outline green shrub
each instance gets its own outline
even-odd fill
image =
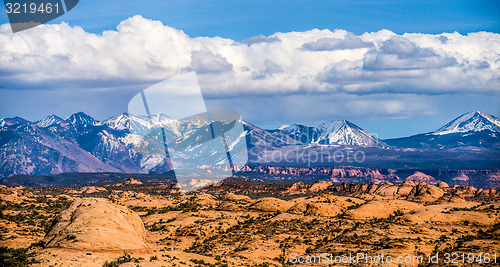
[[[119,266],[124,263],[130,262],[139,263],[139,259],[135,258],[128,254],[126,254],[123,256],[118,257],[115,261],[109,262],[106,261],[103,265],[103,267],[115,267]]]
[[[28,253],[28,249],[24,248],[16,249],[5,247],[0,247],[0,266],[17,266],[21,267],[30,265],[35,263],[39,263],[39,262],[33,259],[34,254],[32,253]]]

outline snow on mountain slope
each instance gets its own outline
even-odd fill
[[[66,121],[61,118],[53,114],[46,117],[41,120],[36,122],[35,124],[43,128],[58,124],[66,124]]]
[[[317,128],[313,127],[310,127],[299,124],[293,124],[291,125],[285,125],[281,126],[278,130],[284,132],[294,139],[301,142],[306,144],[314,141],[317,140],[318,134]]]
[[[79,113],[75,113],[68,117],[65,121],[74,125],[96,125],[99,123],[90,116],[82,112],[77,112]]]
[[[171,118],[168,116],[164,114],[155,114],[157,115],[152,115],[146,118],[147,117],[141,117],[144,119],[153,123],[154,127],[160,127],[168,129],[171,132],[178,136],[181,135],[179,128],[182,123],[181,121]]]
[[[500,132],[500,120],[494,116],[490,114],[484,112],[478,111],[472,111],[474,112],[469,112],[462,115],[445,125],[433,133],[435,135],[441,135],[453,133],[479,132],[485,130],[490,130],[494,132]]]
[[[106,120],[101,123],[113,129],[121,131],[127,130],[132,133],[144,136],[149,134],[151,131],[151,129],[159,128],[163,128],[169,133],[166,135],[171,135],[177,137],[181,135],[180,129],[182,122],[171,118],[163,114],[159,114],[148,116],[135,116],[131,114],[127,113],[123,113],[119,115]]]
[[[72,141],[62,136],[57,132],[53,132],[46,128],[28,124],[16,128],[4,129],[0,132],[0,170],[0,176],[8,176],[14,174],[28,174],[32,175],[45,174],[51,174],[65,172],[116,172],[120,170],[104,163]]]
[[[319,136],[315,143],[324,144],[352,145],[365,146],[384,146],[385,144],[380,140],[376,137],[369,133],[365,131],[356,125],[346,120],[336,120],[329,123],[324,123],[318,126],[317,129]]]
[[[249,145],[249,147],[258,147],[262,149],[270,149],[277,148],[288,145],[293,144],[299,144],[301,143],[291,138],[290,136],[281,134],[273,133],[275,132],[265,130],[259,127],[249,123],[243,121],[242,123],[245,133],[247,137],[247,142]]]
[[[121,115],[115,116],[104,121],[103,120],[103,124],[113,129],[121,131],[125,130],[129,130],[131,131],[135,130],[152,128],[153,125],[149,122],[148,121],[138,117],[131,115],[127,113],[122,113]]]
[[[308,127],[300,124],[284,125],[279,128],[279,130],[284,132],[294,139],[304,143],[328,144],[343,145],[375,146],[386,146],[383,142],[376,137],[365,131],[356,125],[346,120],[337,120],[327,123],[323,123],[316,127]]]
[[[217,149],[206,144],[205,139],[211,139],[211,129],[227,129],[231,124],[222,121],[214,122],[211,127],[208,120],[198,117],[189,118],[179,121],[162,114],[145,117],[139,117],[125,113],[100,122],[83,113],[76,113],[64,120],[52,114],[34,124],[21,118],[7,118],[0,120],[0,176],[5,176],[22,173],[29,174],[48,174],[77,171],[115,171],[140,173],[169,171],[172,167],[172,162],[161,153],[156,153],[159,148],[164,152],[163,137],[165,137],[169,151],[187,151],[190,155],[180,154],[183,158],[174,163],[186,166],[195,159],[200,157],[214,162],[225,159],[227,155],[214,153]],[[227,146],[233,151],[236,147],[247,146],[249,162],[265,163],[267,158],[282,154],[293,162],[304,162],[301,155],[322,154],[326,148],[329,152],[341,149],[355,149],[371,155],[378,161],[380,156],[389,153],[383,159],[400,157],[399,153],[407,153],[395,148],[412,148],[407,156],[410,163],[420,152],[414,149],[431,149],[454,153],[456,149],[466,148],[493,154],[481,155],[482,159],[498,159],[494,156],[500,149],[500,126],[499,119],[484,112],[472,112],[462,115],[433,133],[427,133],[409,137],[382,141],[349,121],[333,121],[313,127],[297,124],[285,125],[275,130],[266,130],[242,121],[243,133],[232,136],[226,136]],[[430,156],[439,158],[434,150]]]
[[[20,117],[16,116],[17,117],[9,118],[5,118],[0,120],[0,127],[10,126],[17,125],[25,124],[30,123],[30,122]]]
[[[494,116],[481,111],[475,111],[466,113],[451,121],[436,131],[412,136],[385,140],[383,141],[391,145],[397,147],[424,149],[447,149],[470,148],[482,148],[496,150],[500,150],[500,120]]]
[[[281,130],[291,133],[296,132],[300,129],[298,128],[302,125],[297,124],[294,124],[290,125],[283,125],[277,129]]]

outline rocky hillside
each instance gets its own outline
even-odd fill
[[[264,181],[295,182],[299,181],[312,182],[318,180],[322,180],[337,183],[370,183],[381,184],[389,182],[392,183],[401,183],[406,180],[417,182],[424,182],[436,185],[443,181],[452,186],[457,185],[474,186],[480,188],[500,188],[500,170],[421,170],[403,170],[359,167],[297,167],[275,166],[266,166],[258,165],[256,166],[246,166],[240,171],[239,175],[247,179],[252,179]]]
[[[483,189],[472,186],[463,186],[457,185],[450,187],[447,183],[441,182],[437,185],[433,185],[422,182],[417,183],[410,180],[407,180],[399,184],[387,183],[382,184],[364,183],[334,183],[326,181],[286,183],[277,183],[250,181],[238,181],[218,183],[200,190],[202,192],[220,196],[228,194],[247,195],[255,197],[268,196],[272,196],[282,198],[287,198],[293,196],[309,196],[324,192],[339,196],[345,196],[356,197],[366,199],[401,199],[416,202],[434,203],[451,202],[478,201],[500,201],[500,190],[495,188]]]

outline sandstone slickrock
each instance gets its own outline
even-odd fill
[[[466,202],[466,201],[462,196],[458,195],[452,195],[448,200],[448,202],[453,203],[459,203]]]
[[[211,195],[203,193],[199,193],[201,194],[196,194],[194,198],[192,196],[188,199],[190,199],[197,203],[201,205],[215,207],[217,204],[216,198]]]
[[[449,188],[449,185],[448,184],[444,182],[440,182],[438,185],[439,188]]]
[[[46,247],[51,248],[59,248],[85,250],[134,250],[147,248],[145,241],[145,229],[143,223],[138,215],[126,207],[114,204],[105,199],[97,198],[85,198],[79,199],[72,203],[70,207],[60,213],[56,218],[49,232],[45,237],[43,241]]]
[[[474,209],[474,207],[478,207],[480,203],[474,202],[465,202],[461,203],[450,203],[424,206],[414,210],[411,214],[405,214],[404,218],[413,223],[422,223],[431,222],[437,224],[463,224],[467,225],[470,223],[478,225],[492,225],[498,222],[498,215],[490,215],[476,211],[466,209]],[[460,209],[458,210],[452,210],[454,209]],[[459,210],[464,209],[466,210]]]
[[[362,204],[365,202],[359,199],[350,197],[334,196],[330,194],[326,193],[322,193],[314,197],[305,199],[292,206],[288,211],[290,213],[310,215],[316,215],[328,217],[333,217],[343,212],[348,209],[348,207]]]
[[[414,210],[423,206],[419,204],[414,202],[402,200],[375,200],[367,203],[356,209],[353,209],[346,212],[347,216],[353,219],[365,219],[382,218],[386,218],[395,213],[393,212],[400,211],[406,213]]]
[[[444,195],[444,191],[441,188],[421,182],[415,186],[407,196],[407,200],[415,201],[420,202],[431,202],[436,200],[440,198]]]
[[[400,186],[389,183],[385,183],[387,184],[380,185],[379,187],[374,193],[385,197],[394,198],[398,196],[398,193],[399,187]]]
[[[286,194],[290,195],[303,194],[307,192],[308,188],[308,186],[302,182],[300,181],[298,182],[296,182],[286,190]]]
[[[108,191],[103,187],[89,186],[87,187],[83,187],[80,189],[81,193],[90,194],[98,192],[103,192]]]
[[[142,182],[137,180],[133,178],[129,178],[125,181],[124,185],[140,185],[144,184]]]
[[[265,197],[267,198],[262,198],[258,200],[251,204],[249,208],[253,210],[268,212],[275,212],[277,211],[284,212],[286,211],[294,204],[287,201],[271,197]]]
[[[250,203],[254,201],[250,197],[242,195],[237,195],[233,193],[229,193],[225,195],[224,194],[224,198],[229,200],[237,202]]]
[[[242,211],[245,209],[240,205],[238,205],[232,202],[221,202],[216,208],[216,210],[227,211]]]
[[[308,191],[313,192],[323,191],[327,189],[327,188],[333,184],[332,182],[323,181],[319,180],[320,181],[316,181],[308,190]]]
[[[421,182],[430,183],[436,184],[437,182],[434,177],[431,176],[423,173],[419,171],[417,171],[412,175],[408,176],[405,180],[407,180],[419,183]]]

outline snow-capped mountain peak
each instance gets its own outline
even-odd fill
[[[462,115],[445,125],[433,133],[435,135],[441,135],[453,133],[480,132],[478,131],[489,130],[495,132],[500,132],[500,119],[492,115],[485,112],[479,111],[472,111],[474,112],[469,112]]]
[[[151,115],[146,117],[147,116],[141,117],[139,117],[147,122],[148,122],[148,127],[159,127],[169,129],[169,130],[177,135],[180,135],[179,128],[181,122],[168,116],[164,114],[160,113],[160,114]]]
[[[104,124],[113,129],[118,130],[129,130],[135,133],[147,134],[151,129],[156,128],[166,128],[174,132],[178,133],[178,128],[181,122],[177,120],[171,118],[163,114],[158,114],[147,116],[135,116],[131,114],[127,113],[123,113],[102,122]]]
[[[278,130],[286,133],[291,137],[304,143],[328,144],[343,145],[376,146],[386,146],[383,142],[376,137],[365,131],[356,125],[346,120],[334,120],[327,123],[323,123],[316,127],[310,127],[298,124],[286,125],[281,126]]]
[[[66,122],[76,125],[95,125],[99,122],[96,121],[90,116],[82,112],[78,112],[73,114],[66,119]]]
[[[377,146],[384,145],[384,143],[376,137],[369,133],[365,131],[356,125],[346,120],[337,120],[327,123],[322,123],[317,127],[318,137],[315,143],[324,144],[352,145],[367,146]]]
[[[64,123],[65,125],[66,121],[61,118],[53,114],[46,117],[41,120],[36,122],[36,125],[43,128],[58,124]]]
[[[324,123],[320,124],[317,128],[319,133],[322,135],[326,134],[335,133],[341,130],[342,128],[347,127],[351,127],[360,129],[359,127],[345,120],[335,120],[328,123]],[[347,124],[349,123],[350,125]]]
[[[174,122],[178,121],[164,114],[160,113],[161,114],[157,114],[149,116],[147,118],[152,121],[156,124],[160,126],[164,126],[173,122]]]
[[[292,124],[290,125],[283,125],[278,129],[283,132],[284,132],[294,139],[299,141],[303,143],[309,143],[313,142],[317,139],[318,135],[317,132],[317,128],[313,127],[310,127],[299,124]]]
[[[148,121],[143,121],[137,117],[134,116],[128,113],[122,113],[118,115],[103,121],[104,124],[113,129],[118,130],[130,130],[133,125],[137,123],[133,123],[138,121],[138,124],[146,127],[148,123],[146,122]]]
[[[29,123],[31,123],[23,118],[16,116],[17,117],[9,118],[5,118],[0,120],[0,127],[8,126],[25,124]]]
[[[283,125],[278,128],[280,130],[282,130],[288,132],[292,132],[296,131],[299,127],[299,125],[297,124],[293,124],[291,125]]]

